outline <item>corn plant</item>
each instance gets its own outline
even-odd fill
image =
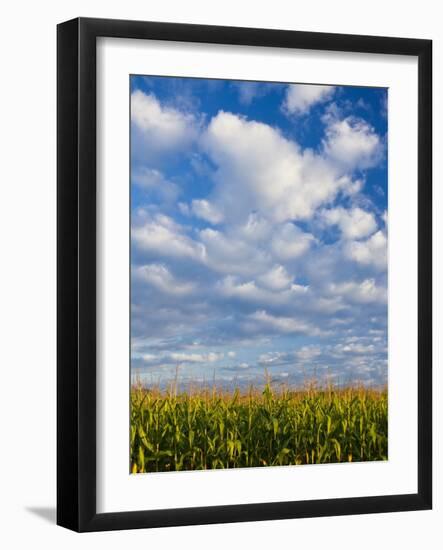
[[[229,393],[216,388],[177,392],[176,388],[165,391],[135,387],[131,389],[131,424],[130,445],[132,473],[269,466],[386,460],[388,453],[388,407],[386,390],[374,390],[362,388],[306,388],[302,390],[282,389],[276,392],[268,382],[262,391],[251,387],[246,393],[237,389]]]

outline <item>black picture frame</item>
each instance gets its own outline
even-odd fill
[[[80,18],[58,24],[57,97],[57,273],[57,524],[79,532],[294,518],[401,511],[426,510],[432,507],[432,170],[432,42],[428,40],[305,32],[150,22]],[[112,513],[96,513],[96,251],[96,41],[98,37],[126,38],[335,51],[416,56],[418,61],[418,361],[418,490],[416,494],[234,505]]]

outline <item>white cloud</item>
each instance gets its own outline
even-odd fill
[[[334,347],[334,351],[339,353],[352,354],[362,354],[366,355],[374,352],[375,348],[374,344],[369,344],[365,345],[361,343],[350,342],[345,344],[338,344]]]
[[[182,363],[213,363],[223,359],[224,355],[223,353],[210,352],[205,354],[191,353],[178,353],[172,353],[168,356],[170,360]]]
[[[245,275],[253,275],[263,271],[270,261],[265,251],[261,250],[252,244],[245,242],[236,238],[236,235],[227,235],[221,231],[210,228],[206,228],[199,232],[199,237],[205,248],[206,252],[206,265],[212,269],[221,273],[233,273]]]
[[[355,117],[350,116],[342,120],[332,118],[328,118],[323,145],[325,153],[329,158],[341,166],[343,170],[365,169],[375,165],[379,162],[383,151],[382,143],[379,137],[371,126],[363,120]]]
[[[221,223],[223,220],[223,214],[211,203],[207,200],[203,199],[196,199],[192,201],[191,208],[193,213],[198,217],[215,225]]]
[[[254,235],[254,223],[241,226],[230,226],[227,232],[207,227],[190,236],[186,227],[179,224],[166,215],[151,213],[146,210],[140,210],[135,214],[132,232],[133,242],[139,249],[154,253],[163,258],[187,258],[205,265],[213,271],[230,275],[255,277],[264,287],[273,290],[292,288],[293,291],[300,290],[299,285],[291,285],[292,280],[286,272],[284,266],[275,263],[273,256],[279,260],[291,260],[304,254],[315,240],[313,236],[303,232],[291,223],[280,225],[272,232],[271,226],[267,223],[261,235],[259,230]],[[181,202],[183,212],[188,213],[188,206]]]
[[[132,174],[132,183],[144,190],[155,193],[157,195],[166,200],[172,201],[176,199],[180,192],[180,191],[177,185],[165,178],[162,172],[156,169],[148,168],[144,167],[137,170]]]
[[[293,280],[293,278],[286,270],[283,265],[276,265],[261,276],[259,280],[263,285],[271,290],[277,291],[287,289],[290,287]]]
[[[341,296],[354,302],[361,303],[382,302],[386,302],[387,296],[387,289],[383,286],[377,286],[375,279],[371,278],[370,279],[366,279],[361,282],[349,281],[341,283],[331,283],[329,286],[329,290],[331,294]]]
[[[195,286],[190,282],[181,282],[172,275],[166,266],[157,264],[150,264],[142,266],[134,267],[133,266],[132,271],[135,277],[139,280],[145,282],[164,293],[179,296],[187,295],[193,292]]]
[[[290,260],[301,256],[308,251],[308,250],[315,241],[314,237],[310,234],[303,231],[293,224],[288,222],[277,227],[271,242],[271,248],[274,254],[281,260]]]
[[[347,308],[348,307],[344,304],[341,296],[326,297],[321,295],[312,299],[311,307],[313,311],[323,314],[328,314],[326,315],[334,314]]]
[[[347,184],[343,185],[343,189],[342,190],[343,194],[350,196],[354,196],[362,190],[364,185],[364,181],[361,179],[354,180],[351,178],[347,176],[343,176],[343,180],[347,180]]]
[[[336,208],[322,211],[321,216],[324,221],[330,225],[337,225],[346,239],[359,239],[367,236],[371,234],[378,228],[373,214],[365,211],[358,207],[347,209],[340,207]]]
[[[142,223],[134,226],[131,232],[131,238],[136,245],[143,250],[153,251],[162,256],[168,256],[186,258],[203,261],[205,257],[205,249],[202,244],[196,242],[184,234],[181,226],[165,215],[159,214],[152,216],[145,211],[140,214],[142,217]]]
[[[272,351],[274,352],[270,352],[263,354],[261,354],[258,359],[258,364],[266,366],[270,366],[281,363],[283,359],[283,361],[288,358],[288,353],[284,352]]]
[[[266,124],[250,120],[231,113],[220,111],[211,121],[202,139],[202,144],[217,167],[215,178],[217,185],[211,201],[232,221],[244,224],[252,212],[258,212],[260,216],[275,222],[310,218],[317,207],[332,200],[339,191],[349,186],[349,180],[338,176],[335,166],[311,150],[302,151],[296,143],[287,139],[276,129]]]
[[[385,234],[379,230],[368,239],[364,241],[352,241],[348,243],[345,249],[345,254],[351,259],[363,265],[372,265],[381,270],[387,269],[387,240]]]
[[[318,334],[318,330],[312,327],[310,324],[291,317],[279,317],[268,313],[264,310],[259,310],[250,315],[249,318],[279,332],[286,333]]]
[[[335,87],[331,86],[296,84],[292,84],[287,87],[285,98],[283,104],[283,109],[287,114],[296,115],[302,115],[307,114],[312,106],[330,99],[334,93]]]
[[[267,239],[271,233],[273,228],[269,221],[255,211],[249,214],[246,222],[236,227],[236,231],[239,237],[249,242],[255,242]]]
[[[308,291],[308,287],[302,285],[292,284],[287,288],[270,290],[259,287],[255,281],[240,282],[238,278],[230,275],[217,283],[216,287],[219,292],[226,297],[235,298],[245,301],[269,305],[287,304],[293,299]]]
[[[145,148],[147,153],[148,149],[161,150],[168,150],[180,148],[188,145],[197,138],[200,124],[192,113],[186,113],[174,108],[163,105],[160,102],[153,94],[146,94],[139,90],[135,90],[131,96],[131,119],[134,126],[140,133],[139,137],[146,138]]]
[[[257,301],[261,300],[263,297],[263,292],[256,285],[254,281],[250,281],[242,283],[238,282],[236,277],[229,275],[217,284],[217,288],[224,296],[231,297],[236,297],[242,299]]]
[[[299,360],[304,361],[310,361],[315,358],[321,355],[321,351],[320,347],[313,345],[307,345],[309,346],[304,346],[295,352],[295,355]]]
[[[177,363],[182,364],[190,363],[199,364],[215,363],[222,360],[224,357],[224,353],[215,352],[199,353],[192,353],[178,352],[154,354],[150,353],[136,353],[132,352],[132,358],[140,358],[144,363],[153,364],[158,364],[155,366],[172,366]]]
[[[144,362],[150,363],[155,361],[158,360],[158,356],[154,354],[141,354],[141,357]],[[132,355],[135,356],[134,352]]]

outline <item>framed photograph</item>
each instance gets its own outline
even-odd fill
[[[58,25],[58,431],[58,524],[77,531],[91,531],[430,509],[432,505],[432,295],[431,221],[432,171],[432,44],[430,40],[80,18]]]

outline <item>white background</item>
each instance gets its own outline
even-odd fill
[[[413,493],[417,492],[416,402],[417,312],[417,196],[417,57],[349,54],[325,52],[296,52],[278,49],[197,45],[118,39],[101,39],[98,45],[98,164],[98,249],[101,253],[98,276],[99,285],[98,318],[100,328],[98,342],[98,470],[97,507],[98,512],[216,505]],[[389,177],[389,337],[389,460],[385,462],[282,468],[278,467],[174,474],[155,473],[132,477],[128,471],[128,435],[129,307],[129,204],[128,181],[129,152],[128,111],[128,74],[210,76],[280,81],[284,79],[296,79],[300,81],[381,86],[389,87],[388,125],[389,129],[388,173]]]
[[[405,1],[400,4],[376,0],[356,6],[353,0],[330,2],[322,0],[306,4],[274,0],[272,4],[231,0],[220,2],[166,0],[162,3],[68,0],[62,4],[46,1],[9,3],[2,13],[2,71],[0,128],[2,133],[0,224],[1,245],[0,300],[2,391],[0,406],[2,449],[0,456],[0,541],[8,548],[44,547],[49,548],[96,548],[99,543],[109,549],[132,545],[190,548],[240,548],[245,544],[259,548],[281,545],[340,548],[348,542],[362,549],[428,546],[435,549],[441,539],[443,490],[438,469],[434,469],[435,498],[433,511],[215,526],[175,528],[146,531],[77,535],[54,526],[55,486],[55,44],[55,23],[78,15],[89,16],[297,29],[302,30],[434,38],[434,182],[434,213],[440,212],[443,206],[442,189],[438,184],[443,178],[443,162],[436,153],[443,150],[442,106],[443,88],[443,31],[437,2],[424,0],[420,3]],[[440,287],[436,285],[434,297],[435,439],[435,464],[442,463],[442,405],[437,399],[443,389],[440,371],[443,300]],[[443,229],[442,222],[435,217],[435,281],[443,278],[442,248],[439,244]]]

